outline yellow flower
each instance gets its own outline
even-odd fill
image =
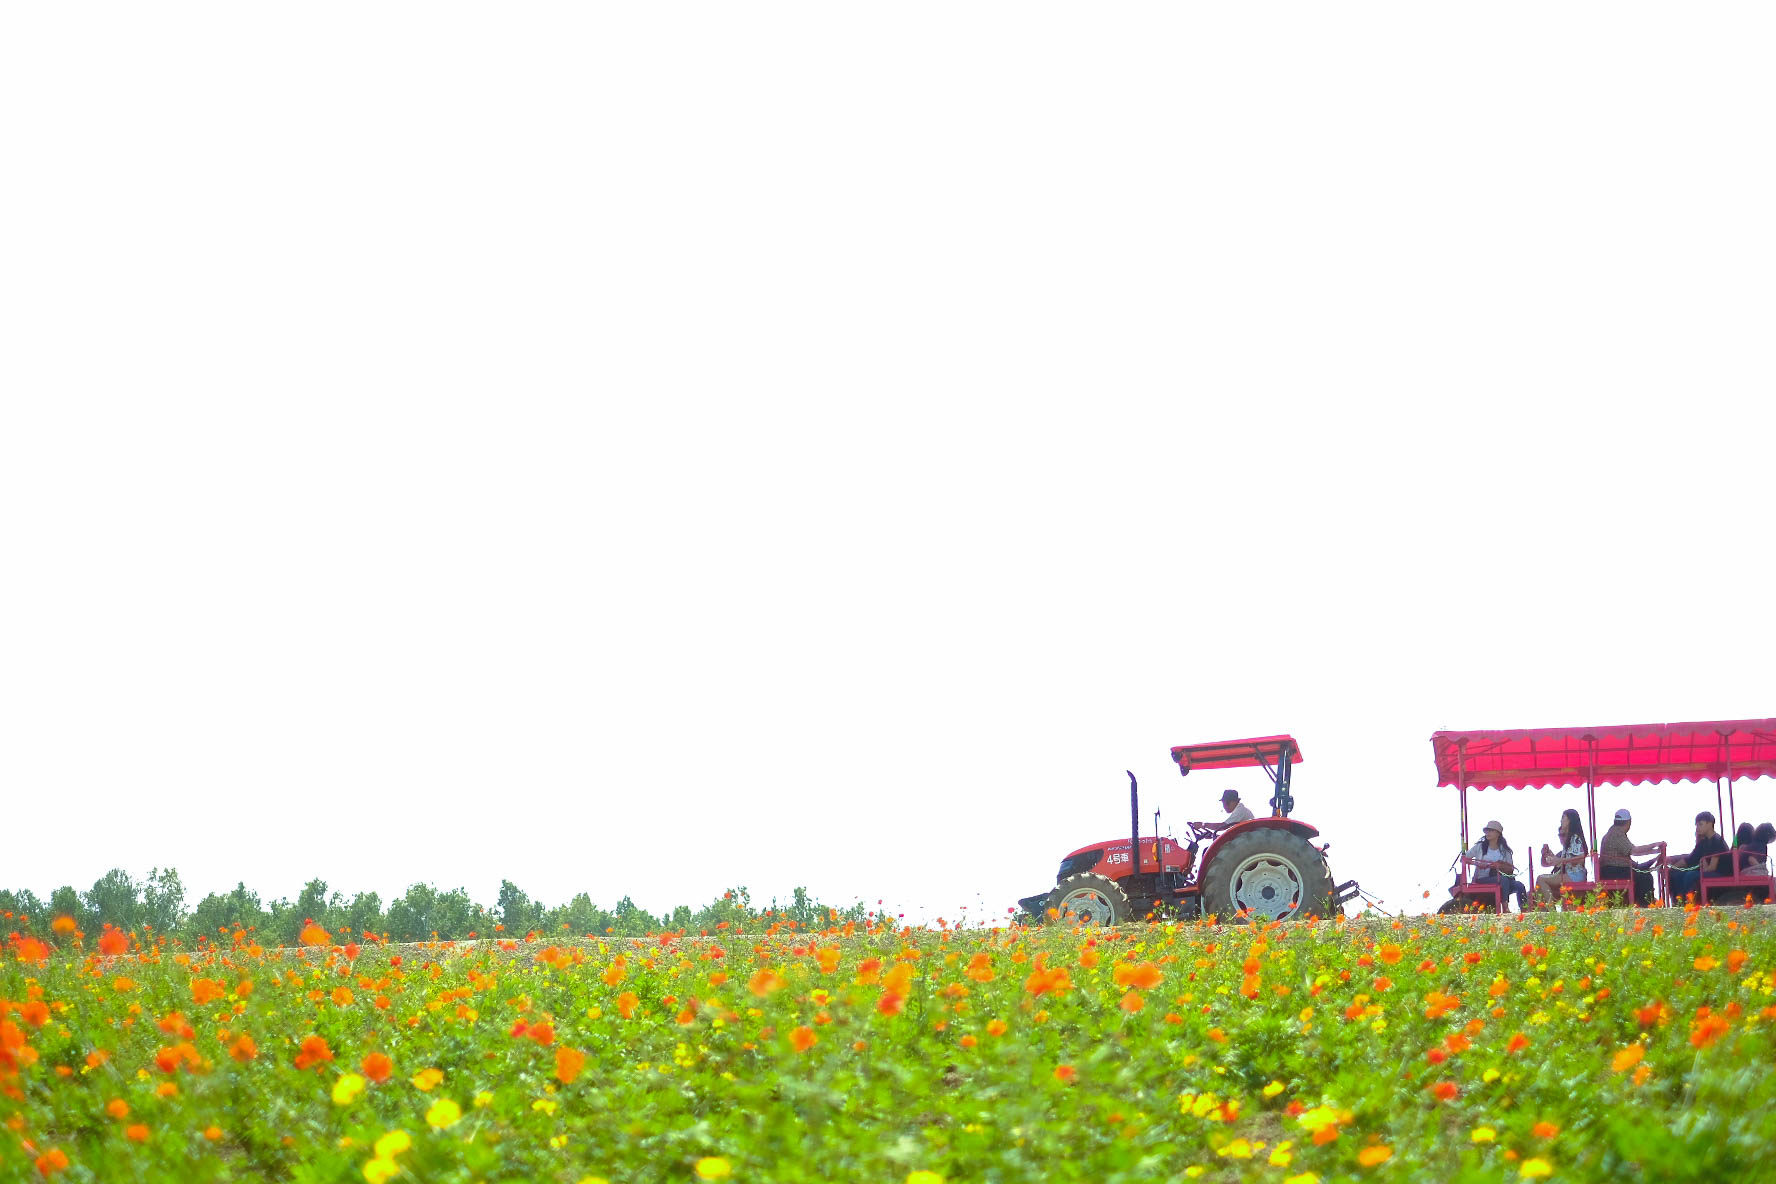
[[[1378,1144],[1363,1148],[1358,1155],[1358,1161],[1361,1166],[1366,1167],[1376,1166],[1391,1158],[1393,1153],[1392,1148],[1384,1144]]]
[[[411,1148],[412,1144],[411,1138],[405,1131],[395,1130],[382,1135],[374,1144],[373,1151],[376,1158],[389,1159]]]
[[[1337,1123],[1339,1119],[1336,1111],[1329,1107],[1323,1105],[1306,1111],[1299,1116],[1297,1120],[1301,1125],[1310,1131],[1316,1132],[1325,1127]]]
[[[414,1075],[411,1079],[411,1083],[423,1092],[428,1092],[441,1082],[443,1078],[443,1072],[436,1068],[427,1068]]]
[[[1470,1135],[1471,1141],[1478,1144],[1494,1142],[1497,1133],[1493,1128],[1485,1126],[1474,1128]]]
[[[576,1184],[610,1184],[606,1178],[593,1176],[587,1176],[580,1179]]]
[[[549,1141],[549,1146],[553,1149],[560,1149],[566,1146],[569,1140],[569,1136],[565,1133],[560,1135],[552,1136]]]
[[[493,1093],[486,1091],[481,1091],[476,1094],[473,1099],[473,1106],[476,1108],[484,1108],[488,1106],[493,1102],[494,1098]]]
[[[1250,1159],[1254,1151],[1248,1141],[1239,1137],[1217,1151],[1218,1156],[1240,1159]]]
[[[725,1178],[731,1174],[731,1166],[725,1158],[719,1157],[705,1157],[699,1159],[695,1166],[695,1172],[700,1179],[710,1180]]]
[[[916,1170],[908,1174],[905,1184],[944,1184],[944,1179],[939,1173],[927,1170]]]
[[[555,1113],[558,1103],[551,1099],[539,1098],[532,1102],[532,1109],[538,1111],[551,1115]]]
[[[1269,1098],[1274,1097],[1284,1091],[1285,1087],[1280,1081],[1273,1080],[1263,1087],[1262,1093],[1264,1097]]]
[[[1538,1157],[1526,1160],[1520,1167],[1520,1177],[1526,1179],[1546,1178],[1553,1173],[1553,1166],[1546,1160]]]
[[[391,1178],[399,1173],[400,1169],[393,1159],[377,1157],[366,1161],[362,1169],[363,1175],[368,1184],[383,1184]]]
[[[459,1105],[449,1098],[440,1098],[426,1112],[425,1119],[429,1125],[436,1129],[444,1129],[460,1121],[462,1113]]]
[[[1285,1178],[1284,1184],[1319,1184],[1319,1178],[1316,1173],[1309,1171]]]
[[[1495,1068],[1488,1068],[1482,1075],[1483,1083],[1490,1084],[1500,1078],[1500,1072]]]
[[[348,1105],[366,1088],[366,1080],[359,1074],[349,1073],[340,1077],[335,1083],[332,1089],[332,1099],[335,1105],[342,1106]]]
[[[1292,1159],[1291,1147],[1292,1141],[1285,1140],[1277,1145],[1270,1154],[1268,1161],[1272,1166],[1285,1167],[1291,1163]]]
[[[1191,1165],[1185,1168],[1185,1176],[1192,1179],[1200,1178],[1205,1173],[1206,1169],[1203,1165]]]

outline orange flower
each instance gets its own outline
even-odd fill
[[[212,1124],[204,1130],[203,1134],[206,1140],[213,1142],[219,1141],[223,1137],[224,1131],[218,1126]]]
[[[963,973],[972,980],[983,983],[993,981],[995,973],[992,969],[989,955],[983,952],[974,955]]]
[[[1003,1035],[1007,1030],[1007,1026],[1001,1019],[994,1019],[987,1024],[986,1029],[988,1034],[995,1037]]]
[[[547,1046],[553,1043],[555,1036],[552,1025],[546,1022],[531,1026],[525,1034],[532,1040],[543,1046]]]
[[[1614,1054],[1611,1063],[1612,1070],[1617,1073],[1622,1073],[1640,1063],[1644,1057],[1644,1046],[1638,1043],[1633,1043],[1623,1048]]]
[[[1093,949],[1088,948],[1079,955],[1079,963],[1082,968],[1087,969],[1095,968],[1100,962],[1100,955]]]
[[[1699,1008],[1697,1019],[1692,1022],[1690,1043],[1699,1050],[1709,1047],[1731,1028],[1731,1023],[1725,1017],[1709,1013],[1709,1008]]]
[[[243,1034],[234,1041],[229,1050],[229,1055],[238,1062],[244,1063],[256,1058],[258,1049],[255,1042],[249,1034]]]
[[[1393,986],[1392,980],[1388,977],[1384,975],[1376,978],[1373,984],[1373,989],[1378,992],[1385,992]]]
[[[74,933],[79,926],[71,916],[63,915],[55,918],[51,923],[52,933],[65,936]]]
[[[40,1028],[48,1021],[50,1013],[47,1005],[40,999],[31,999],[17,1009],[20,1018],[33,1027]]]
[[[330,944],[331,936],[327,930],[310,921],[301,931],[299,939],[303,946],[322,946]]]
[[[818,1038],[812,1028],[804,1025],[797,1027],[790,1032],[789,1037],[790,1043],[797,1053],[805,1052],[817,1042]]]
[[[108,922],[100,936],[98,944],[101,953],[110,956],[122,955],[129,950],[129,938],[126,933],[113,927]]]
[[[1711,971],[1719,966],[1719,961],[1712,956],[1706,954],[1696,958],[1693,962],[1693,965],[1696,970],[1706,972]]]
[[[106,1105],[106,1111],[111,1117],[119,1119],[127,1117],[130,1112],[130,1106],[122,1098],[114,1098]]]
[[[1131,989],[1125,993],[1120,1002],[1120,1008],[1124,1011],[1132,1014],[1140,1011],[1144,1006],[1144,997],[1137,991]]]
[[[614,987],[620,984],[626,976],[627,966],[625,957],[620,956],[615,959],[602,976],[602,980],[606,985]]]
[[[583,1052],[563,1045],[556,1051],[556,1078],[564,1084],[571,1084],[583,1070],[586,1058]]]
[[[125,1133],[126,1137],[132,1141],[139,1143],[145,1143],[150,1137],[150,1130],[145,1124],[137,1123],[126,1128]]]
[[[1382,962],[1391,965],[1399,963],[1403,955],[1403,951],[1400,946],[1392,943],[1386,943],[1379,948],[1378,955]]]
[[[1532,1134],[1536,1137],[1544,1139],[1554,1138],[1559,1132],[1559,1127],[1551,1122],[1544,1120],[1537,1123],[1532,1129]]]
[[[1468,1050],[1471,1045],[1470,1041],[1466,1035],[1460,1032],[1456,1032],[1445,1037],[1445,1045],[1450,1053],[1459,1054]]]
[[[1742,949],[1734,949],[1729,952],[1727,965],[1731,974],[1737,975],[1749,957],[1748,953]]]
[[[1123,962],[1116,965],[1113,977],[1117,986],[1137,988],[1143,990],[1152,990],[1162,982],[1162,973],[1158,966],[1151,962],[1133,963]]]
[[[334,1055],[325,1038],[318,1035],[310,1035],[302,1041],[294,1066],[299,1070],[304,1070],[314,1065],[332,1061]]]
[[[905,996],[888,991],[880,996],[876,1006],[879,1013],[886,1016],[898,1015],[904,1010]]]
[[[372,1052],[364,1057],[360,1066],[360,1070],[366,1078],[375,1083],[380,1084],[386,1081],[392,1076],[393,1071],[392,1058],[381,1052]]]
[[[1448,1081],[1439,1081],[1430,1087],[1431,1094],[1440,1101],[1446,1102],[1454,1100],[1459,1094],[1458,1086],[1454,1082]]]
[[[1384,1144],[1378,1144],[1363,1148],[1358,1155],[1358,1161],[1361,1166],[1366,1167],[1376,1166],[1388,1160],[1393,1154],[1391,1147]]]
[[[353,993],[343,985],[335,988],[331,994],[332,1001],[336,1006],[343,1007],[350,1005],[353,1001]]]
[[[1072,986],[1069,972],[1064,968],[1055,968],[1051,969],[1046,966],[1046,953],[1039,953],[1033,963],[1032,973],[1026,978],[1025,991],[1035,997],[1050,993],[1062,994],[1070,990]]]
[[[1073,1083],[1077,1076],[1077,1070],[1070,1064],[1059,1064],[1053,1071],[1053,1075],[1057,1081],[1067,1084]]]
[[[52,1175],[67,1170],[70,1162],[66,1154],[59,1148],[52,1148],[35,1159],[34,1165],[40,1176],[46,1178]]]
[[[1528,1047],[1530,1042],[1523,1033],[1518,1032],[1511,1037],[1507,1045],[1507,1054],[1514,1054]]]
[[[626,992],[619,995],[616,1001],[617,1008],[622,1018],[626,1020],[633,1018],[639,1003],[638,997],[632,992]]]
[[[752,976],[749,982],[749,989],[754,996],[764,997],[786,986],[784,979],[773,970],[766,968],[758,971]]]
[[[227,990],[220,982],[207,978],[201,977],[192,980],[190,988],[194,1002],[199,1006],[204,1006],[226,996]]]

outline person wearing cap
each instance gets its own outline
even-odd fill
[[[1550,868],[1549,872],[1538,877],[1536,883],[1538,896],[1545,895],[1550,902],[1558,902],[1560,888],[1570,880],[1584,880],[1583,865],[1588,854],[1581,819],[1576,809],[1567,809],[1562,814],[1558,835],[1561,846],[1557,854],[1544,843],[1541,852],[1543,862]]]
[[[1501,886],[1503,899],[1515,895],[1518,901],[1519,912],[1527,908],[1527,888],[1514,877],[1514,854],[1504,837],[1501,823],[1491,819],[1485,825],[1482,838],[1467,853],[1470,859],[1484,866],[1475,869],[1473,881],[1477,883],[1498,882]]]
[[[1635,845],[1629,836],[1632,820],[1630,811],[1623,807],[1615,812],[1613,824],[1605,833],[1599,843],[1600,866],[1600,879],[1618,881],[1634,878],[1634,902],[1642,905],[1650,903],[1653,897],[1654,886],[1652,873],[1634,863]]]
[[[1231,788],[1224,791],[1221,797],[1222,808],[1228,816],[1223,822],[1197,824],[1204,829],[1219,832],[1242,822],[1251,820],[1255,817],[1248,807],[1243,804],[1237,791]]]
[[[1724,839],[1715,832],[1715,818],[1711,812],[1703,811],[1696,816],[1695,846],[1681,864],[1671,867],[1670,886],[1673,899],[1680,900],[1699,891],[1702,877],[1712,878],[1731,876],[1731,858],[1725,854],[1729,849]]]

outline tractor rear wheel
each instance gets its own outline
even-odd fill
[[[1203,910],[1226,922],[1244,916],[1252,920],[1265,921],[1331,915],[1333,887],[1324,856],[1303,837],[1285,830],[1261,829],[1235,835],[1216,851],[1202,887]]]
[[[1101,926],[1121,924],[1129,920],[1132,910],[1128,896],[1116,881],[1094,873],[1080,873],[1063,878],[1049,894],[1047,907],[1064,920],[1070,915],[1080,925]]]

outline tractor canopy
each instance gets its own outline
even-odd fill
[[[1298,744],[1289,734],[1179,746],[1171,748],[1172,757],[1184,775],[1198,769],[1225,769],[1259,767],[1271,769],[1278,765],[1283,754],[1287,753],[1291,764],[1299,763],[1304,759]]]
[[[1571,788],[1600,785],[1632,785],[1776,775],[1776,719],[1765,719],[1600,727],[1517,730],[1441,731],[1432,736],[1439,786],[1476,789]]]
[[[1468,789],[1585,788],[1593,850],[1599,841],[1595,796],[1596,786],[1715,781],[1718,809],[1724,784],[1726,795],[1723,816],[1730,832],[1737,815],[1731,789],[1736,778],[1776,776],[1776,719],[1761,719],[1554,729],[1439,731],[1432,738],[1439,787],[1455,787],[1460,795],[1462,844],[1465,851],[1469,838],[1467,795]]]

